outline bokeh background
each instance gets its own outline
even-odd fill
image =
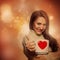
[[[19,53],[21,54],[20,57],[22,60],[23,60],[27,59],[23,53],[22,52],[22,44],[21,44],[23,36],[26,34],[28,34],[29,30],[29,23],[30,17],[33,11],[38,10],[43,10],[47,12],[49,18],[50,24],[49,28],[49,32],[55,39],[56,37],[57,43],[58,41],[59,48],[58,52],[53,55],[59,59],[60,57],[60,0],[0,0],[0,29],[1,35],[3,30],[4,32],[7,27],[7,30],[13,30],[13,33],[12,33],[14,37],[19,37],[20,46],[21,48],[20,47],[21,52]]]

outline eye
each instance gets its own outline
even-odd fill
[[[39,25],[41,25],[41,23],[36,23]]]
[[[43,24],[43,26],[46,26],[46,24]]]

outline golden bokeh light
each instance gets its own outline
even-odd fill
[[[55,18],[53,16],[49,16],[49,19],[52,20]]]
[[[27,23],[23,24],[20,31],[23,36],[28,34],[29,32],[29,25],[30,24]]]
[[[6,4],[3,4],[1,7],[1,19],[2,21],[7,23],[12,21],[13,17],[12,9],[10,5]]]

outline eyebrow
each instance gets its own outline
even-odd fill
[[[42,23],[38,22],[36,23],[38,24],[42,24]],[[45,23],[43,23],[45,25],[47,24]]]

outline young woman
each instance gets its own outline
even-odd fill
[[[24,53],[28,58],[28,60],[55,60],[52,56],[51,58],[52,54],[50,53],[46,55],[40,55],[36,54],[35,49],[35,45],[36,47],[35,42],[35,41],[41,39],[45,39],[49,40],[49,46],[50,52],[56,52],[58,49],[58,45],[56,40],[54,40],[56,39],[52,37],[49,33],[49,20],[48,16],[45,11],[41,10],[40,11],[36,11],[32,13],[30,20],[30,25],[29,23],[30,30],[29,34],[26,36],[25,36],[23,41]]]

